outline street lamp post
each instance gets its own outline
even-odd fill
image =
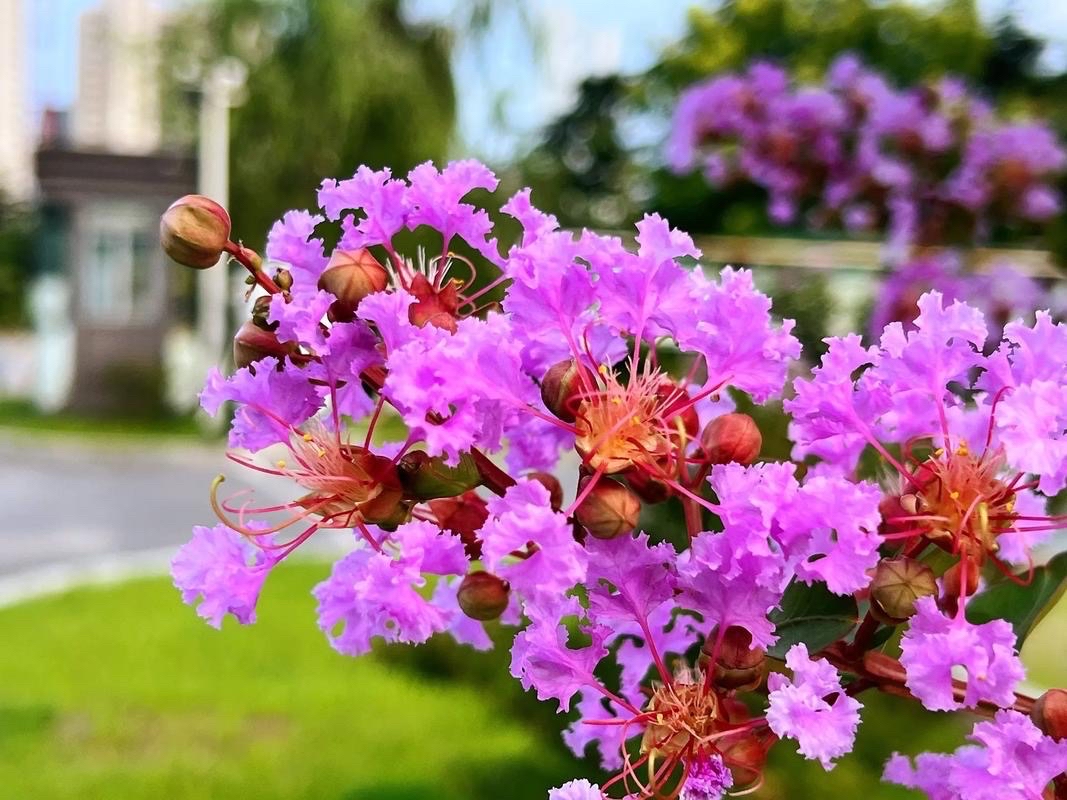
[[[198,192],[214,200],[224,207],[228,207],[229,171],[229,112],[244,85],[248,69],[238,59],[228,58],[211,65],[207,70],[201,85],[201,101],[199,119]],[[196,331],[200,355],[204,362],[205,370],[223,360],[229,327],[228,300],[230,296],[228,271],[222,263],[213,269],[199,270],[197,286],[198,305]],[[229,260],[224,254],[222,261]]]

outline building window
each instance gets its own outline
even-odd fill
[[[80,294],[84,315],[90,321],[120,325],[150,321],[162,312],[162,268],[157,241],[156,218],[131,210],[110,214],[107,209],[93,208],[86,221],[82,249],[82,285]]]

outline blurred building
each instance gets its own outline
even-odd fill
[[[157,46],[164,18],[163,13],[146,0],[104,0],[101,6],[82,14],[79,25],[78,80],[72,130],[73,143],[78,147],[127,154],[151,153],[160,146],[161,134]]]
[[[160,151],[160,89],[155,54],[162,18],[149,0],[106,0],[84,15],[80,23],[78,92],[70,120],[54,112],[42,123],[42,140],[35,159],[42,217],[38,251],[40,277],[33,299],[40,345],[41,369],[37,401],[45,409],[71,408],[93,412],[131,412],[156,410],[163,399],[163,347],[170,320],[171,276],[158,243],[158,217],[175,197],[195,190],[196,164],[189,154]]]
[[[30,198],[33,186],[32,152],[26,60],[26,22],[22,0],[0,0],[0,110],[0,194],[9,199],[23,201]]]

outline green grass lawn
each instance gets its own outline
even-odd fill
[[[485,656],[438,639],[420,648],[393,647],[356,660],[334,654],[316,626],[310,587],[327,575],[326,565],[288,564],[271,576],[260,605],[260,623],[246,628],[228,623],[220,633],[204,625],[180,600],[166,578],[143,579],[112,587],[90,587],[0,610],[0,798],[141,800],[314,798],[324,800],[544,800],[548,788],[578,774],[598,778],[590,764],[576,762],[559,743],[560,716],[525,693],[506,675],[506,649]],[[800,759],[789,741],[773,749],[765,787],[755,798],[864,797],[868,800],[915,798],[915,794],[879,783],[881,767],[890,751],[954,750],[971,724],[967,718],[924,712],[914,704],[867,693],[857,748],[827,776],[817,764]],[[1062,605],[1040,625],[1027,649],[1034,679],[1063,683],[1063,627],[1067,606]]]
[[[0,611],[0,797],[51,799],[312,798],[319,800],[470,800],[474,798],[545,798],[546,788],[574,773],[576,766],[535,721],[516,714],[513,705],[479,690],[473,681],[454,681],[440,661],[435,675],[394,658],[349,659],[333,652],[317,628],[309,588],[327,574],[326,566],[289,565],[272,576],[260,607],[260,623],[247,628],[225,625],[222,633],[206,626],[184,605],[166,579],[142,580],[111,588],[87,588]]]

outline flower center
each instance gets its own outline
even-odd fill
[[[914,476],[922,487],[911,494],[902,495],[901,501],[907,510],[917,516],[919,526],[924,529],[928,538],[946,549],[955,549],[976,557],[997,551],[996,537],[1011,528],[1010,517],[1015,503],[1015,492],[997,477],[1003,466],[1003,456],[975,457],[964,442],[954,452],[938,451],[918,468]]]
[[[671,433],[663,422],[664,402],[661,391],[657,391],[663,377],[657,373],[647,373],[634,377],[624,386],[615,374],[603,367],[600,372],[604,387],[580,399],[575,413],[577,433],[576,448],[593,468],[606,474],[615,474],[639,465],[652,469],[654,465],[663,461],[671,452]]]
[[[720,704],[716,694],[704,688],[703,674],[696,670],[692,675],[680,675],[669,685],[657,687],[645,711],[651,718],[646,727],[642,743],[642,751],[669,757],[677,755],[692,744],[699,745],[718,730],[721,714]]]

